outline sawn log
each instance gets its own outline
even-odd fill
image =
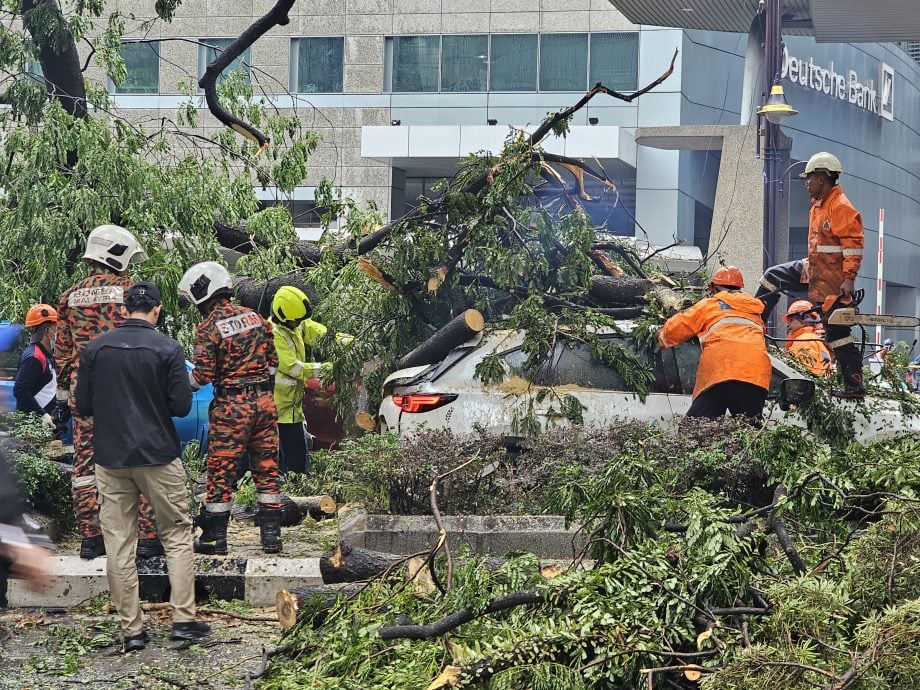
[[[327,495],[316,495],[312,496],[291,496],[287,498],[299,507],[304,514],[309,514],[313,519],[318,520],[331,517],[336,514],[337,506],[335,500],[331,497]]]
[[[406,560],[403,556],[373,551],[358,547],[347,541],[340,541],[335,550],[320,556],[320,573],[325,584],[333,584],[355,582],[370,579],[383,573],[389,568]]]
[[[299,619],[310,624],[315,628],[322,624],[331,608],[341,599],[358,593],[364,589],[366,583],[352,583],[343,585],[314,585],[291,589],[282,589],[276,594],[275,605],[277,618],[282,628],[287,630],[294,626]]]
[[[485,326],[485,321],[481,313],[474,309],[468,309],[450,321],[413,350],[395,362],[394,370],[402,369],[436,363],[440,361],[453,349],[482,331]]]

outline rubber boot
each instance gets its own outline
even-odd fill
[[[840,399],[862,400],[865,396],[865,390],[862,371],[862,360],[858,349],[854,346],[850,348],[841,348],[835,351],[838,366],[843,382],[843,388],[832,389],[831,395]]]
[[[202,533],[194,541],[193,548],[196,553],[215,555],[224,555],[228,554],[227,539],[227,529],[230,516],[230,512],[209,512],[202,510],[196,521],[196,525],[202,528]]]
[[[91,537],[84,537],[81,542],[81,546],[79,554],[80,559],[91,560],[97,557],[105,555],[106,552],[104,540],[102,535],[98,535]]]
[[[282,551],[281,532],[281,510],[276,508],[260,508],[258,518],[262,548],[265,553],[279,553]]]

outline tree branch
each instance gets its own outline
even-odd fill
[[[279,0],[273,8],[251,25],[208,66],[198,83],[205,93],[206,102],[209,110],[218,120],[238,133],[254,141],[262,151],[270,144],[270,139],[253,126],[228,112],[220,102],[216,89],[218,77],[231,62],[238,57],[260,37],[273,27],[287,25],[290,21],[288,14],[296,0]]]

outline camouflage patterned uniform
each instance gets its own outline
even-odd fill
[[[208,458],[207,462],[208,478],[205,506],[208,513],[225,513],[231,510],[237,463],[244,452],[248,451],[251,471],[258,494],[258,502],[263,509],[280,508],[277,413],[273,397],[273,375],[278,363],[270,324],[258,314],[225,299],[218,302],[197,330],[194,377],[200,385],[214,382],[214,397],[209,410]]]
[[[114,328],[124,320],[121,311],[124,290],[132,285],[133,281],[113,273],[94,273],[79,281],[62,295],[58,309],[59,318],[56,345],[56,355],[59,365],[58,388],[71,391],[69,403],[73,421],[74,453],[72,488],[75,514],[81,536],[85,538],[101,535],[93,458],[93,418],[80,416],[75,409],[74,400],[80,355],[85,346],[95,337]],[[141,496],[138,524],[139,539],[152,539],[157,536],[151,507],[145,498]]]

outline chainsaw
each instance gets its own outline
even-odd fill
[[[854,295],[855,299],[851,300],[841,297],[828,297],[824,304],[825,318],[826,325],[847,327],[858,326],[877,326],[895,329],[910,329],[920,327],[920,317],[880,314],[867,314],[859,312],[858,305],[863,296],[863,290],[858,290]]]

